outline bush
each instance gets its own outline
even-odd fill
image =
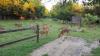
[[[83,20],[83,23],[86,24],[96,24],[97,22],[98,20],[99,22],[99,17],[94,15],[89,14],[85,14],[85,16]]]

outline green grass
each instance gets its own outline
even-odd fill
[[[85,32],[72,32],[71,35],[74,36],[80,37],[90,42],[94,40],[100,39],[100,27],[96,27],[96,29],[85,28]]]
[[[45,55],[41,55],[44,56],[48,56],[48,54],[43,54]]]
[[[100,47],[97,48],[92,51],[92,53],[93,55],[91,56],[100,56]]]
[[[31,30],[25,30],[27,31],[22,31],[9,33],[1,34],[0,37],[0,44],[6,43],[11,41],[14,40],[12,41],[22,39],[30,36],[35,35]]]
[[[57,30],[55,25],[59,25],[54,23],[56,22],[54,22],[50,20],[44,19],[46,20],[34,20],[36,21],[27,20],[23,21],[23,25],[26,27],[32,22],[34,24],[38,23],[39,24],[41,25],[46,23],[50,25],[49,26],[53,25],[52,26],[50,29],[51,30],[48,36],[46,38],[45,35],[43,39],[41,36],[40,41],[39,43],[36,43],[36,38],[27,40],[13,44],[6,46],[2,48],[0,48],[0,56],[28,56],[30,52],[31,53],[34,49],[38,48],[44,44],[49,42],[57,38],[57,31],[56,33]],[[10,41],[24,38],[28,36],[34,35],[32,31],[31,30],[28,30],[20,32],[8,33],[4,34],[0,34],[0,44],[3,43],[10,42]],[[4,27],[7,29],[11,29],[15,28],[14,25],[15,21],[11,20],[7,21],[0,21],[0,25],[6,26]]]
[[[29,56],[30,53],[41,46],[57,38],[59,30],[58,30],[62,25],[62,24],[56,21],[52,21],[51,19],[42,19],[38,20],[32,20],[34,21],[30,20],[26,20],[22,21],[23,26],[26,27],[30,25],[30,23],[42,25],[43,24],[48,24],[50,28],[50,31],[48,36],[46,37],[47,36],[43,36],[40,38],[40,42],[38,43],[36,43],[36,38],[31,39],[20,42],[18,42],[14,44],[13,44],[0,48],[0,56]],[[93,30],[95,29],[89,29],[91,28],[83,27],[85,28],[85,32],[81,33],[83,32],[71,32],[71,36],[79,37],[83,37],[81,38],[85,39],[89,41],[92,41],[98,39],[100,39],[99,35],[100,37],[100,31],[99,27],[94,27],[97,29]],[[9,42],[10,41],[24,38],[35,34],[30,30],[26,30],[26,31],[19,32],[9,33],[4,34],[0,34],[0,44],[3,43]],[[0,21],[0,25],[4,26],[6,29],[13,29],[17,28],[14,26],[15,22],[19,22],[16,20],[9,20],[5,21],[7,20],[2,21],[4,20]],[[76,27],[71,28],[73,29]]]

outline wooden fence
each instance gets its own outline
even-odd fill
[[[39,40],[39,25],[34,26],[36,27],[36,32],[34,33],[37,33],[33,36],[28,37],[21,39],[13,41],[6,43],[0,44],[0,47],[6,46],[7,45],[14,44],[14,43],[26,40],[33,38],[37,37],[36,38],[37,40],[36,41],[38,44]],[[28,27],[28,28],[17,29],[9,30],[0,31],[0,34],[4,34],[7,33],[20,31],[29,30],[33,30],[32,27]]]

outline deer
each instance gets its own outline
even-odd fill
[[[68,27],[64,26],[60,28],[60,32],[58,36],[59,38],[65,35],[65,33],[69,34],[70,30],[69,31]]]
[[[40,31],[40,35],[46,35],[47,36],[49,32],[49,28],[47,24],[45,24],[42,26],[42,30]]]

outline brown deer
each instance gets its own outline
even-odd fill
[[[67,26],[64,25],[64,26],[60,28],[60,32],[58,36],[59,37],[65,36],[64,35],[65,33],[69,34],[69,30],[70,31]]]
[[[40,35],[46,35],[47,36],[49,32],[49,28],[47,24],[45,24],[42,26],[42,30],[40,31]]]

